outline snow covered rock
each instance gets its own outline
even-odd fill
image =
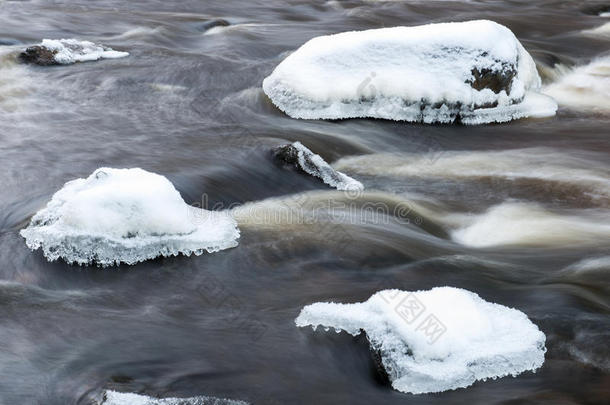
[[[449,123],[458,120],[467,124],[503,122],[524,117],[554,116],[558,105],[549,97],[537,93],[542,83],[532,58],[509,29],[492,21],[478,20],[468,22],[433,24],[414,27],[399,27],[350,32],[313,38],[281,62],[263,84],[264,91],[276,106],[293,118],[312,119],[334,119],[366,117],[429,123]]]
[[[352,191],[363,190],[364,186],[358,181],[340,172],[334,170],[324,159],[307,148],[299,142],[296,142],[275,148],[273,152],[276,159],[294,166],[298,169],[312,176],[319,178],[326,184],[339,190],[347,190]]]
[[[110,390],[107,390],[104,395],[104,400],[98,405],[248,405],[246,402],[235,400],[224,399],[204,396],[200,396],[188,398],[165,398],[159,399],[131,393],[123,393]]]
[[[535,370],[543,364],[545,351],[545,335],[520,311],[497,304],[486,302],[474,293],[461,289],[449,287],[439,287],[431,290],[412,292],[396,290],[385,290],[378,292],[365,302],[351,304],[329,303],[315,303],[304,307],[296,320],[296,326],[333,328],[357,335],[365,331],[372,349],[380,355],[382,363],[394,388],[400,391],[416,394],[438,392],[470,386],[474,381],[511,375],[515,376],[527,370]]]
[[[62,258],[67,262],[82,265],[95,263],[101,267],[122,263],[132,264],[159,256],[201,254],[205,251],[213,252],[237,246],[239,231],[233,218],[226,212],[208,211],[188,206],[169,180],[162,176],[137,168],[126,169],[100,168],[85,179],[77,179],[66,183],[62,189],[55,193],[47,206],[34,215],[28,227],[20,232],[31,250],[41,248],[49,262]]]
[[[41,44],[29,47],[18,56],[22,62],[44,66],[55,65],[72,64],[78,62],[94,61],[100,59],[117,58],[126,57],[130,53],[117,51],[88,41],[79,41],[75,39],[62,39],[58,40],[44,39]]]

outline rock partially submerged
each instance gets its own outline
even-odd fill
[[[230,24],[227,20],[223,19],[214,19],[202,23],[198,25],[197,29],[202,32],[206,32],[213,28],[220,27],[225,27],[230,26]]]
[[[510,375],[515,376],[527,370],[536,370],[544,363],[546,336],[521,311],[485,301],[472,292],[452,287],[439,287],[431,290],[414,292],[395,290],[382,290],[363,303],[345,304],[326,302],[315,303],[304,307],[295,322],[298,327],[312,326],[345,331],[355,336],[365,332],[375,358],[380,361],[393,387],[399,391],[417,394],[445,391],[469,386],[476,381]]]
[[[35,214],[27,228],[19,232],[26,240],[27,246],[33,250],[41,248],[46,258],[51,262],[61,258],[70,263],[85,265],[94,263],[100,266],[107,266],[121,263],[132,264],[160,256],[191,255],[199,255],[205,252],[213,252],[237,246],[239,235],[236,222],[227,212],[209,211],[188,206],[169,180],[163,176],[140,169],[124,169],[100,168],[85,179],[77,179],[66,183],[62,189],[55,193],[47,206]]]
[[[56,40],[44,39],[41,44],[29,47],[19,54],[19,60],[24,63],[45,66],[71,64],[78,62],[94,61],[101,59],[109,59],[126,57],[130,53],[117,51],[110,48],[87,41],[79,41],[75,39],[66,39]]]
[[[366,117],[429,123],[447,123],[458,121],[469,124],[509,121],[516,118],[553,116],[558,106],[551,98],[538,93],[541,83],[534,61],[509,29],[492,21],[479,20],[460,23],[433,24],[415,27],[397,27],[344,33],[314,38],[286,58],[263,83],[263,89],[276,106],[293,118],[312,119],[334,119]]]
[[[104,393],[102,401],[97,403],[97,405],[247,405],[249,404],[243,401],[226,399],[204,396],[200,396],[187,398],[157,398],[131,393],[124,393],[108,390]]]
[[[333,169],[324,159],[307,148],[299,142],[294,143],[277,147],[273,151],[275,158],[280,161],[293,166],[299,170],[320,179],[326,184],[339,190],[353,191],[365,189],[362,183],[344,174]]]

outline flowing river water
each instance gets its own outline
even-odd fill
[[[239,399],[256,404],[415,404],[444,403],[561,404],[608,403],[610,392],[610,35],[604,11],[610,10],[610,3],[582,1],[324,1],[310,0],[192,1],[0,1],[0,308],[0,404],[90,404],[107,388],[159,396],[184,397],[202,395]],[[508,26],[536,60],[546,91],[560,102],[557,117],[479,126],[412,124],[378,120],[306,121],[291,119],[274,107],[261,90],[261,82],[288,53],[313,37],[343,31],[486,18]],[[303,306],[318,301],[357,302],[386,287],[415,291],[446,285],[467,289],[490,301],[521,310],[547,335],[546,361],[541,369],[439,394],[414,395],[397,392],[380,382],[364,339],[297,328],[293,322]],[[40,252],[30,252],[18,232],[64,183],[104,167],[141,167],[170,178],[187,203],[214,209],[232,209],[242,231],[238,248],[196,257],[175,257],[104,269],[47,262]],[[18,51],[45,38],[84,38],[131,53],[128,58],[54,67],[30,67],[15,62]],[[363,193],[332,192],[324,183],[273,163],[270,148],[297,140],[366,186]]]

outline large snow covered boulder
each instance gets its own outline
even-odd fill
[[[434,24],[412,27],[396,27],[344,33],[313,38],[281,62],[263,84],[263,89],[276,106],[293,118],[312,119],[334,119],[366,117],[429,123],[449,123],[457,120],[469,124],[509,121],[516,118],[553,116],[558,106],[551,98],[538,93],[541,81],[532,58],[509,29],[492,21],[478,20],[466,22]]]
[[[335,170],[320,156],[316,154],[299,142],[280,146],[274,149],[273,153],[276,159],[282,162],[293,166],[298,170],[320,179],[326,184],[339,190],[346,191],[359,191],[364,189],[362,183],[342,173]]]
[[[47,206],[34,215],[28,227],[21,231],[28,247],[33,250],[41,248],[46,258],[51,261],[62,258],[69,263],[76,263],[80,265],[95,263],[101,267],[122,263],[132,264],[159,256],[201,254],[205,251],[214,252],[236,246],[239,233],[236,222],[228,213],[203,210],[187,205],[169,180],[163,176],[140,169],[124,169],[100,168],[85,179],[78,179],[66,183],[62,189],[55,193]]]
[[[545,335],[521,311],[485,301],[472,292],[452,287],[439,287],[431,290],[412,292],[396,290],[386,290],[378,292],[365,302],[351,304],[329,303],[316,303],[304,307],[296,321],[297,327],[307,326],[333,328],[357,335],[364,329],[372,349],[379,355],[393,387],[399,391],[417,394],[444,391],[468,386],[479,380],[518,374],[527,370],[536,370],[544,363]]]
[[[29,47],[19,54],[19,59],[23,62],[42,66],[72,64],[78,62],[94,61],[101,59],[110,59],[126,57],[130,53],[117,51],[110,48],[87,41],[81,41],[74,39],[62,39],[58,40],[44,39],[41,44]]]

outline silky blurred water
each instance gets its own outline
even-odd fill
[[[350,30],[485,18],[508,25],[535,59],[547,83],[576,66],[584,65],[610,51],[610,39],[582,34],[609,21],[596,13],[606,3],[585,1],[248,1],[0,1],[0,52],[0,404],[88,404],[108,388],[160,396],[214,395],[260,404],[537,403],[607,403],[610,399],[610,233],[603,231],[609,217],[610,115],[602,109],[575,109],[561,105],[556,117],[485,126],[423,125],[375,120],[315,121],[292,120],[275,108],[261,91],[261,82],[288,53],[314,36]],[[522,310],[548,336],[546,362],[539,371],[475,384],[470,388],[438,394],[412,395],[397,392],[377,381],[368,347],[361,337],[296,329],[294,320],[304,305],[318,301],[360,302],[381,288],[424,289],[445,285],[469,289],[487,300]],[[273,196],[306,217],[328,201],[344,201],[355,210],[320,211],[312,221],[261,220],[251,212],[242,213],[242,236],[238,248],[201,256],[158,259],[133,266],[102,269],[47,262],[40,252],[30,252],[18,232],[66,181],[87,175],[99,167],[139,167],[167,176],[189,204],[221,208],[254,202],[264,209]],[[345,166],[345,172],[363,182],[368,191],[358,196],[342,196],[322,183],[273,163],[270,148],[296,139],[331,162],[347,157],[389,153],[407,166],[420,157],[418,173],[375,170],[375,159]],[[15,54],[44,38],[75,38],[92,41],[130,52],[128,58],[45,68],[16,64]],[[490,232],[512,233],[514,221],[537,232],[537,244],[515,243],[472,248],[451,239],[452,232],[506,202],[523,204],[514,216],[495,218]],[[394,207],[385,216],[362,219],[361,206],[367,203]],[[549,213],[551,219],[540,229],[539,212]],[[409,208],[402,217],[394,215],[403,203]],[[492,152],[507,152],[500,164]],[[221,18],[231,25],[210,28]],[[573,95],[588,94],[575,86]]]

